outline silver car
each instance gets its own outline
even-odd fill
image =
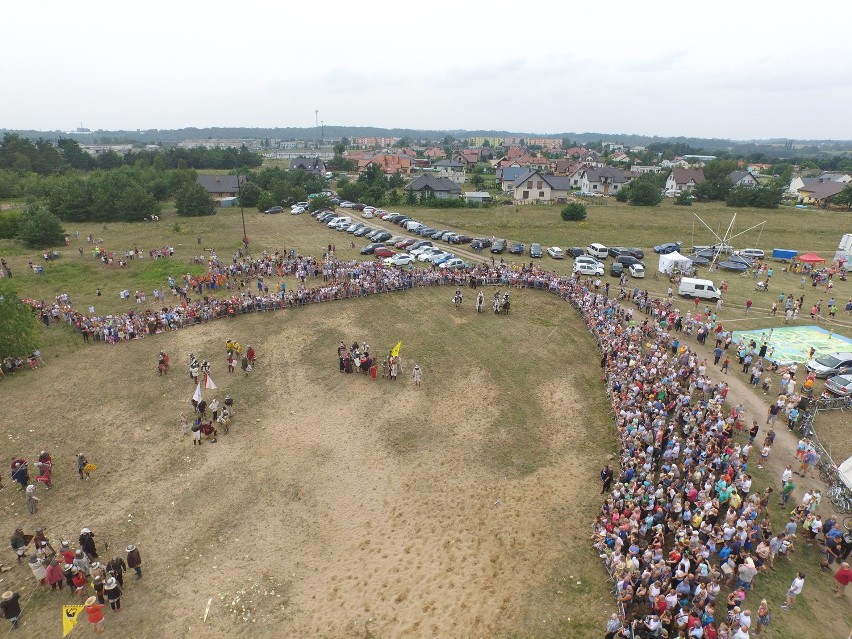
[[[815,373],[817,377],[824,378],[843,374],[852,367],[852,353],[848,352],[836,352],[838,353],[827,354],[810,360],[805,364],[806,369]]]
[[[830,377],[825,384],[825,389],[835,395],[843,397],[849,396],[852,391],[852,374],[846,374]]]

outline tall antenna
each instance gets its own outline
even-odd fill
[[[318,109],[316,109],[315,112],[315,126],[317,135],[319,136],[319,126]],[[319,145],[319,141],[317,141],[317,148]]]

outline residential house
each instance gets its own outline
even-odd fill
[[[461,187],[453,181],[447,178],[437,177],[430,174],[423,174],[404,187],[404,190],[416,193],[422,197],[424,193],[430,193],[435,197],[444,199],[458,197],[461,195]]]
[[[434,170],[434,174],[440,177],[447,178],[460,185],[464,183],[466,178],[465,165],[464,163],[444,159],[435,162],[431,165]]]
[[[581,167],[581,164],[571,159],[561,159],[556,161],[555,166],[555,175],[568,176]]]
[[[617,152],[609,158],[610,162],[626,163],[630,161],[630,157],[626,153],[622,152]]]
[[[600,167],[604,167],[605,163],[601,157],[594,151],[587,151],[578,158],[580,162],[589,166]]]
[[[438,147],[428,147],[424,152],[424,156],[430,160],[434,160],[443,159],[447,157],[446,153],[442,148]]]
[[[546,174],[536,169],[530,169],[518,177],[512,184],[514,191],[514,200],[518,202],[566,202],[571,189],[569,178],[550,174]]]
[[[319,158],[301,158],[291,159],[289,167],[289,170],[302,170],[317,176],[322,177],[326,174],[326,170],[324,162]]]
[[[753,187],[759,185],[755,177],[748,171],[733,171],[727,176],[734,186],[744,186]]]
[[[411,173],[411,158],[405,155],[393,154],[377,154],[367,158],[358,160],[358,172],[363,173],[370,164],[375,164],[381,167],[383,172],[387,175],[392,175],[397,173],[406,174]]]
[[[665,159],[660,162],[660,166],[664,168],[689,168],[690,166],[689,162],[683,159],[677,159],[671,160]]]
[[[806,187],[827,182],[833,182],[848,183],[852,180],[852,176],[842,173],[824,172],[816,177],[807,177],[797,176],[792,179],[787,192],[797,196],[800,189]]]
[[[482,160],[482,149],[465,149],[465,150],[454,152],[451,157],[452,161],[464,164],[466,168],[471,169]]]
[[[545,170],[549,169],[551,162],[549,159],[542,156],[528,154],[526,154],[513,160],[520,166],[531,168],[532,169]]]
[[[833,198],[844,190],[847,186],[847,182],[831,181],[817,182],[813,184],[805,186],[799,189],[798,194],[799,201],[806,204],[812,204],[825,207],[829,204]]]
[[[521,147],[515,146],[510,147],[506,153],[506,157],[510,159],[515,159],[523,156],[527,153]]]
[[[209,194],[214,198],[223,198],[237,196],[239,193],[240,185],[245,184],[245,176],[227,175],[198,175],[196,182],[206,189]]]
[[[566,157],[571,158],[578,159],[587,153],[587,149],[583,147],[571,147],[565,151]]]
[[[511,167],[500,168],[496,169],[496,183],[504,193],[512,190],[514,181],[522,175],[528,172],[528,169],[518,166],[509,166]]]
[[[581,192],[588,193],[600,193],[604,195],[615,195],[630,182],[622,169],[606,166],[601,167],[595,166],[585,166],[579,173],[578,177],[580,181],[579,186]]]
[[[688,192],[692,190],[705,179],[703,169],[699,168],[695,169],[676,167],[669,174],[666,181],[665,188],[668,191],[678,190],[684,192]]]
[[[641,174],[648,173],[659,173],[664,169],[660,166],[656,165],[632,165],[630,170],[637,173]]]

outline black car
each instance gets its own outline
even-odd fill
[[[625,267],[635,264],[642,264],[642,261],[631,255],[626,253],[623,253],[616,257],[615,261],[621,264]]]
[[[529,250],[530,256],[531,258],[535,258],[539,259],[542,258],[542,249],[541,244],[537,243],[532,243]]]
[[[390,239],[393,235],[390,232],[384,231],[378,234],[374,235],[373,238],[374,242],[384,242]]]
[[[422,227],[416,230],[414,234],[425,237],[429,237],[438,230],[434,228],[430,227]]]
[[[624,265],[618,262],[613,262],[610,267],[609,271],[611,276],[616,277],[620,277],[624,272]]]
[[[499,254],[504,252],[506,250],[506,246],[507,242],[503,239],[499,239],[494,242],[490,249],[491,253]]]
[[[475,238],[471,243],[471,248],[475,250],[480,250],[485,248],[489,248],[492,244],[491,240],[486,238]]]
[[[384,243],[371,243],[361,249],[360,252],[362,255],[373,254],[377,248],[384,248]]]
[[[469,236],[461,234],[450,237],[450,243],[455,244],[462,244],[471,243],[473,238]]]
[[[569,255],[574,258],[586,255],[586,250],[582,247],[571,247],[565,250],[566,255]]]
[[[324,223],[335,217],[336,217],[336,213],[332,212],[327,212],[317,216],[317,218],[316,218],[318,222],[322,222]]]
[[[519,242],[515,242],[510,245],[508,253],[518,255],[523,255],[525,250],[525,245]]]
[[[408,246],[406,250],[409,251],[419,248],[427,246],[433,246],[432,241],[428,240],[419,240]]]
[[[629,251],[629,249],[625,247],[617,246],[612,246],[608,248],[608,252],[610,257],[616,257],[620,254]]]
[[[264,211],[264,213],[269,214],[275,214],[280,213],[284,210],[282,206],[274,206]]]
[[[354,236],[359,237],[365,236],[369,233],[374,232],[372,231],[376,230],[366,226],[354,232]]]
[[[432,238],[430,239],[440,240],[442,236],[451,231],[448,229],[442,229],[444,230],[439,230],[434,233],[430,236]]]
[[[401,226],[412,219],[412,218],[405,216],[400,217],[400,218],[393,220],[394,223],[400,226]]]
[[[630,247],[621,251],[629,254],[635,257],[640,260],[643,260],[645,255],[644,251],[642,249],[635,247]]]

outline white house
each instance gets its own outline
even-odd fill
[[[603,166],[605,167],[585,167],[581,169],[577,177],[572,179],[579,179],[579,187],[582,192],[589,193],[601,193],[604,195],[616,195],[629,181],[624,172],[620,169],[613,167]]]
[[[433,163],[434,174],[440,177],[447,178],[460,185],[464,183],[466,179],[466,175],[465,164],[452,160],[445,159]]]
[[[752,187],[760,185],[754,176],[749,171],[738,171],[740,170],[731,172],[728,176],[728,178],[734,186],[745,186]]]
[[[668,191],[678,190],[684,192],[688,192],[692,190],[705,179],[703,169],[690,169],[675,167],[669,174],[666,181],[665,188]]]
[[[513,183],[515,201],[526,202],[557,202],[566,201],[571,189],[570,178],[562,176],[557,176],[543,173],[538,170],[528,170],[527,172],[519,176]]]

